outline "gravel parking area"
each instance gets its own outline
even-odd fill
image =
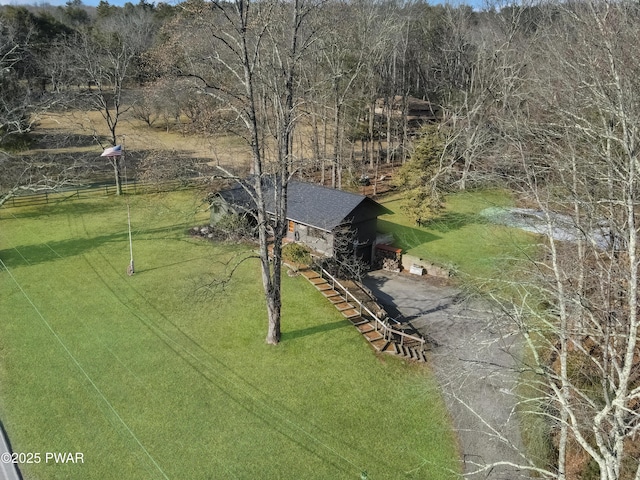
[[[409,321],[433,344],[429,360],[442,389],[459,438],[461,455],[465,473],[470,474],[483,466],[502,461],[523,464],[523,459],[519,452],[523,451],[519,428],[514,410],[517,397],[513,394],[517,380],[514,356],[518,351],[517,337],[509,334],[501,328],[500,323],[481,302],[464,299],[460,291],[437,279],[382,271],[370,272],[364,282],[390,314],[401,321]],[[468,476],[473,479],[516,480],[528,478],[528,474],[509,466],[499,466]]]

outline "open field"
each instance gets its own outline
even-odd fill
[[[135,175],[136,164],[146,157],[154,158],[167,156],[178,159],[194,159],[200,164],[211,166],[220,165],[235,171],[249,171],[251,156],[250,148],[246,141],[238,135],[221,132],[207,133],[194,133],[188,119],[181,119],[182,123],[172,120],[169,130],[160,121],[150,126],[136,118],[130,110],[122,114],[117,128],[118,142],[126,144],[127,162]],[[71,158],[95,156],[95,166],[103,169],[107,179],[112,175],[106,159],[100,157],[102,150],[95,138],[100,139],[104,147],[108,146],[109,131],[100,113],[96,111],[69,110],[65,111],[50,111],[39,115],[32,137],[34,141],[29,150],[22,151],[21,155],[47,154],[67,161]],[[294,155],[301,163],[303,176],[315,176],[314,180],[320,180],[320,172],[306,167],[310,160],[315,157],[311,144],[311,126],[303,122],[296,127],[293,143]],[[373,176],[374,171],[368,162],[361,164],[356,161],[357,167],[345,168],[343,174],[343,187],[355,188],[349,183],[362,174]],[[376,171],[380,177],[386,177],[386,181],[378,181],[376,190],[378,194],[388,191],[394,166],[382,162]],[[328,135],[327,143],[322,149],[326,159],[325,184],[330,183],[330,166],[333,148],[331,141],[332,135]],[[267,159],[272,154],[275,147],[268,137],[265,141]],[[357,187],[358,191],[372,196],[375,188],[371,187]],[[353,152],[356,158],[362,158],[362,149],[359,141]],[[378,148],[385,152],[386,141],[378,141]]]
[[[266,317],[256,261],[245,261],[226,290],[205,298],[192,293],[236,253],[246,252],[247,246],[216,245],[186,236],[187,227],[206,221],[206,212],[192,191],[131,197],[134,254],[137,273],[131,278],[124,273],[129,260],[125,200],[116,197],[69,200],[36,209],[0,209],[0,258],[5,265],[0,272],[0,415],[17,452],[82,452],[85,463],[57,465],[44,462],[21,466],[26,479],[286,478],[297,479],[357,479],[366,470],[370,479],[407,478],[448,479],[459,469],[453,434],[441,399],[428,369],[385,357],[379,359],[346,320],[303,279],[284,276],[283,341],[277,348],[265,344]]]
[[[144,155],[144,152],[161,150],[174,152],[178,155],[226,165],[235,165],[246,162],[250,157],[249,147],[241,138],[224,135],[198,136],[194,135],[183,135],[175,126],[169,131],[160,126],[148,126],[143,122],[134,118],[130,113],[124,113],[117,131],[120,141],[125,141],[127,150]],[[95,152],[97,161],[102,150],[93,137],[96,133],[104,142],[109,133],[104,120],[98,111],[79,111],[75,110],[66,112],[49,112],[39,116],[36,133],[40,139],[34,150],[70,154],[82,152]],[[64,137],[70,137],[73,141],[66,142]],[[26,150],[25,154],[33,153]]]

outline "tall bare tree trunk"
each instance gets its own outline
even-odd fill
[[[340,132],[341,126],[340,122],[341,118],[341,106],[339,97],[338,84],[337,79],[334,79],[334,125],[333,148],[332,182],[332,188],[341,188],[341,175],[340,140]]]
[[[373,97],[370,104],[368,123],[368,148],[370,149],[367,154],[369,158],[370,168],[373,169],[374,167],[374,138],[375,116],[375,97]]]

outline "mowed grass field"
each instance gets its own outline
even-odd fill
[[[265,345],[266,317],[257,261],[244,262],[225,289],[204,297],[193,292],[226,269],[225,264],[249,247],[215,244],[187,236],[189,226],[207,222],[207,214],[196,191],[130,196],[136,274],[129,278],[125,272],[129,256],[125,199],[111,197],[61,201],[38,209],[0,209],[0,330],[0,415],[15,452],[41,453],[41,463],[20,465],[25,479],[359,479],[365,470],[369,479],[454,479],[459,468],[455,442],[442,400],[427,367],[407,364],[391,357],[377,357],[353,327],[303,278],[284,276],[283,341],[276,347]],[[84,462],[59,464],[45,462],[45,452],[80,452]]]
[[[378,229],[384,232],[393,233],[396,245],[406,253],[431,261],[452,269],[463,277],[478,280],[495,278],[535,251],[538,241],[536,235],[517,229],[491,223],[479,213],[489,207],[502,207],[513,206],[513,200],[507,192],[500,190],[479,190],[451,194],[446,196],[445,208],[441,215],[423,227],[417,226],[403,211],[404,198],[400,195],[395,195],[384,198],[381,203],[394,213],[382,216],[378,219]]]

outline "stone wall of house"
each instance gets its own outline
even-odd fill
[[[299,224],[295,224],[294,231],[287,232],[287,237],[289,240],[301,242],[317,252],[318,252],[328,256],[333,256],[333,234]]]
[[[445,268],[415,256],[404,254],[402,256],[402,266],[403,270],[413,273],[419,272],[421,268],[423,274],[444,278],[448,278],[452,275],[449,270]]]

